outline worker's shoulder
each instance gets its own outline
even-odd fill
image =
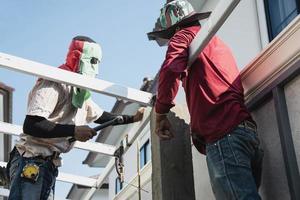
[[[196,35],[199,30],[200,30],[200,26],[190,26],[182,28],[175,34],[189,34]]]
[[[68,88],[68,86],[66,84],[57,82],[51,80],[43,79],[38,79],[37,84],[36,82],[36,87],[41,88],[53,88],[55,90],[67,90]]]
[[[171,37],[171,41],[185,40],[189,41],[194,38],[197,33],[200,29],[200,27],[198,26],[191,26],[183,28],[176,32],[172,38]]]

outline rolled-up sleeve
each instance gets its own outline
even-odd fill
[[[87,123],[90,123],[95,121],[102,115],[104,111],[90,98],[89,98],[86,103],[87,103],[87,120],[86,118]]]

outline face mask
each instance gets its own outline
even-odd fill
[[[82,52],[80,59],[79,73],[94,78],[98,73],[99,67],[99,63],[101,59],[101,50],[99,45],[95,43],[84,42],[84,44]]]
[[[98,73],[99,67],[99,63],[101,59],[101,49],[99,45],[95,43],[85,42],[84,43],[79,63],[79,73],[83,75],[95,78]],[[73,87],[73,89],[72,104],[77,108],[82,108],[83,103],[89,98],[90,98],[91,94],[89,90]]]

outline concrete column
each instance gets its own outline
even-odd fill
[[[155,124],[154,111],[152,111],[150,125],[151,129],[152,167],[152,199],[159,200],[195,200],[194,182],[193,175],[193,169],[190,134],[189,127],[187,123],[182,119],[178,117],[175,113],[181,112],[182,109],[176,109],[176,107],[169,113],[168,118],[172,125],[172,131],[175,137],[169,141],[160,141],[154,132],[155,128]]]

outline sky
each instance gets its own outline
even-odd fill
[[[148,41],[146,33],[152,31],[160,9],[165,1],[153,0],[126,0],[122,1],[78,0],[50,0],[46,1],[36,0],[28,0],[24,1],[12,0],[6,1],[0,0],[0,52],[10,54],[56,67],[64,63],[69,44],[73,37],[79,35],[89,36],[101,45],[103,53],[103,59],[100,65],[98,78],[118,84],[139,89],[145,76],[153,78],[158,71],[164,58],[165,47],[161,48],[153,41]],[[13,124],[22,125],[26,112],[27,97],[30,90],[36,81],[36,77],[16,72],[10,71],[0,67],[0,82],[14,88],[13,99]],[[87,151],[73,150],[63,156],[64,164],[59,171],[81,175],[90,176],[101,173],[101,169],[93,169],[81,164],[87,155]],[[93,98],[104,110],[110,111],[115,101],[114,98],[93,93]],[[72,184],[57,182],[56,189],[56,197],[65,198]]]

